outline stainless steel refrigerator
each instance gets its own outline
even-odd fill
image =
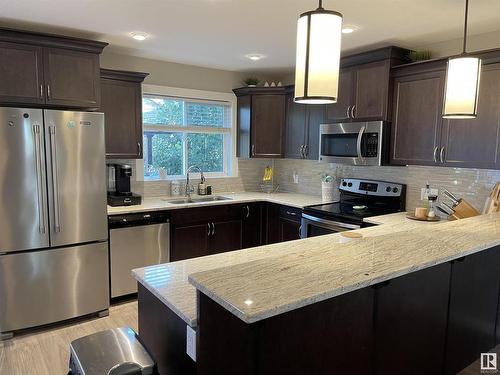
[[[10,336],[12,331],[59,321],[109,309],[108,231],[107,227],[104,126],[104,115],[100,113],[14,108],[0,108],[0,333],[2,338]]]

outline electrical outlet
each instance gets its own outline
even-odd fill
[[[187,325],[186,328],[186,352],[191,359],[196,362],[196,331],[191,328],[191,327]]]
[[[439,194],[439,189],[433,188],[430,189],[430,194],[438,196]],[[421,200],[424,200],[425,195],[426,191],[426,188],[422,188],[421,191]]]

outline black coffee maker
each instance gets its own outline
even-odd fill
[[[136,205],[141,204],[141,196],[131,192],[130,179],[132,175],[132,168],[130,165],[122,164],[108,164],[107,168],[108,180],[108,188],[107,201],[109,206],[119,206]]]

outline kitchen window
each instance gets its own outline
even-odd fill
[[[234,104],[232,100],[220,100],[220,95],[231,95],[216,93],[214,100],[210,98],[210,93],[204,92],[197,92],[201,98],[149,93],[145,91],[142,98],[143,112],[143,130],[144,180],[152,180],[177,178],[185,176],[187,168],[193,165],[199,166],[208,177],[224,177],[232,175],[233,157],[233,137],[234,133],[233,118],[233,110]]]

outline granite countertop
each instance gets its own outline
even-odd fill
[[[114,207],[108,206],[107,211],[109,215],[124,214],[140,212],[156,211],[177,209],[231,204],[256,202],[261,201],[290,206],[298,208],[302,208],[309,205],[320,204],[322,203],[321,197],[313,196],[304,194],[288,193],[273,193],[269,194],[260,192],[241,192],[237,193],[226,193],[214,194],[214,196],[221,196],[231,198],[230,200],[203,202],[180,204],[173,204],[168,202],[177,199],[182,199],[185,197],[167,197],[145,198],[141,205],[124,206]],[[199,196],[193,195],[193,198],[197,198]]]
[[[412,229],[375,236],[366,236],[360,240],[342,244],[336,243],[330,235],[284,243],[288,250],[286,254],[192,274],[188,278],[195,287],[231,312],[245,322],[251,323],[410,273],[500,245],[500,212],[461,220],[431,225],[414,226]],[[394,229],[397,225],[386,224]],[[366,229],[376,231],[377,227]]]
[[[326,235],[326,236],[269,245],[197,258],[137,269],[132,272],[135,279],[139,282],[186,322],[190,326],[195,327],[197,323],[196,290],[194,286],[189,283],[188,278],[191,274],[203,271],[213,270],[226,266],[237,265],[292,254],[302,254],[305,246],[313,248],[321,243],[326,243],[336,252],[336,246],[345,246],[338,243],[341,234]],[[423,227],[428,228],[432,225],[436,225],[441,223],[429,223],[410,220],[405,217],[405,213],[399,213],[369,218],[370,222],[382,225],[362,229],[355,231],[363,234],[366,238],[384,235],[390,233],[411,231],[416,228]],[[282,204],[291,204],[283,202]]]

